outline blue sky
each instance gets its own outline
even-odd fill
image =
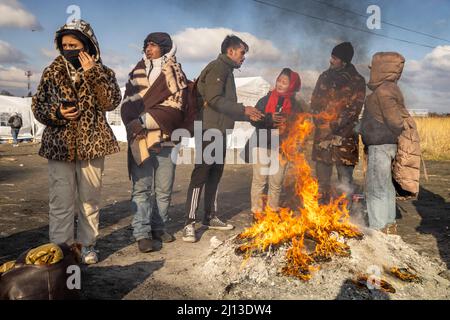
[[[317,76],[327,67],[331,50],[339,41],[350,40],[358,50],[354,62],[363,75],[368,76],[367,66],[373,53],[380,51],[397,51],[403,54],[407,61],[402,89],[411,107],[450,112],[449,95],[444,85],[450,83],[447,73],[450,69],[450,42],[434,39],[382,24],[382,29],[374,32],[432,46],[428,48],[378,37],[321,22],[247,0],[221,0],[103,1],[0,0],[0,13],[2,4],[26,12],[23,19],[33,20],[34,26],[24,26],[0,16],[0,49],[6,46],[18,59],[7,58],[0,53],[0,89],[6,89],[17,94],[24,94],[26,78],[22,79],[17,75],[24,70],[31,70],[36,74],[32,79],[34,88],[44,67],[50,64],[55,55],[53,40],[55,31],[64,24],[69,15],[66,11],[69,5],[75,4],[81,8],[81,17],[92,25],[99,40],[104,62],[116,71],[119,81],[123,86],[127,74],[140,58],[143,39],[150,32],[165,31],[174,36],[178,45],[178,58],[190,78],[196,77],[207,62],[218,54],[221,37],[229,31],[243,33],[253,45],[247,61],[237,76],[261,75],[272,83],[278,70],[287,65],[298,70],[302,76],[306,101]],[[368,6],[374,4],[380,7],[383,20],[436,36],[450,39],[450,0],[417,1],[413,0],[390,0],[353,1],[335,0],[328,3],[364,14]],[[287,1],[266,0],[281,6],[367,30],[366,19],[324,6],[313,0]],[[14,77],[14,81],[8,81],[7,76]],[[38,25],[40,30],[32,32]]]

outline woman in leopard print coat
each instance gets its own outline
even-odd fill
[[[74,218],[76,203],[79,208],[77,241],[83,245],[83,260],[87,263],[95,263],[98,259],[93,248],[98,234],[100,195],[105,156],[119,151],[119,147],[112,131],[106,120],[106,111],[111,111],[118,107],[121,101],[121,94],[114,72],[102,64],[98,43],[90,25],[81,19],[65,25],[56,32],[55,43],[60,55],[44,71],[37,92],[32,101],[32,110],[37,120],[46,125],[39,154],[49,160],[49,208],[50,241],[56,243],[66,243],[70,244],[74,242]]]

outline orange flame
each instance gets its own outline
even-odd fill
[[[279,246],[283,244],[290,244],[289,248],[286,253],[286,266],[281,270],[283,274],[297,277],[303,280],[309,280],[313,272],[320,267],[312,265],[323,260],[331,259],[332,255],[347,256],[351,253],[348,245],[341,241],[340,238],[359,238],[363,235],[357,228],[349,222],[349,215],[345,193],[336,199],[332,199],[328,204],[319,204],[319,186],[316,178],[312,177],[311,168],[305,158],[303,151],[306,139],[312,132],[314,128],[311,118],[316,117],[328,122],[337,116],[329,113],[322,113],[317,115],[301,114],[287,132],[287,138],[282,142],[281,153],[285,160],[291,163],[295,189],[295,193],[301,204],[296,211],[288,208],[281,208],[278,212],[267,206],[264,211],[256,216],[257,222],[239,235],[237,240],[242,244],[237,248],[237,252],[244,253],[246,257],[266,251],[270,248]],[[308,253],[305,248],[305,238],[313,240],[315,246],[313,252]]]

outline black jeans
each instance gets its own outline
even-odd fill
[[[196,164],[192,173],[187,195],[187,199],[185,207],[186,225],[195,222],[196,218],[196,214],[203,187],[205,187],[204,202],[204,207],[205,213],[203,221],[208,222],[217,212],[217,205],[218,187],[223,173],[226,153],[226,135],[223,135],[222,151],[222,156],[218,155],[220,157],[214,163],[208,164],[205,161],[203,154],[205,150],[212,142],[203,140],[201,148],[202,154],[201,164]],[[211,156],[215,156],[215,152],[213,152]]]
[[[316,164],[316,173],[318,180],[319,185],[319,189],[322,195],[321,200],[324,203],[329,203],[331,196],[331,177],[334,164],[328,164],[323,162],[317,161]],[[339,194],[346,193],[348,199],[354,191],[353,178],[353,173],[355,166],[351,166],[336,164],[336,168],[338,177],[338,184],[336,188]]]

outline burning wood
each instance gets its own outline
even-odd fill
[[[320,268],[313,263],[329,261],[333,255],[342,256],[350,256],[350,248],[344,241],[349,238],[361,239],[363,235],[357,228],[349,222],[349,213],[347,207],[347,202],[345,193],[336,199],[332,199],[329,204],[320,204],[318,183],[311,173],[311,168],[307,162],[302,151],[304,147],[306,138],[312,133],[314,127],[310,117],[316,117],[326,120],[333,119],[333,115],[324,113],[317,115],[301,114],[287,133],[287,138],[282,142],[281,151],[285,159],[291,163],[296,195],[302,205],[295,210],[286,207],[276,211],[268,207],[256,217],[256,222],[237,237],[238,241],[242,242],[235,252],[249,257],[259,252],[265,252],[269,248],[287,244],[289,247],[286,253],[286,265],[282,270],[283,274],[296,277],[302,280],[310,280],[312,272]],[[315,242],[314,246],[308,245],[308,251],[305,247],[305,237]]]
[[[391,269],[390,267],[389,273],[399,279],[406,282],[413,282],[420,283],[422,282],[421,278],[411,272],[407,269],[406,268],[402,268],[392,267]]]
[[[395,293],[396,291],[394,287],[389,283],[385,280],[379,279],[376,281],[371,281],[367,275],[359,275],[356,280],[352,280],[358,287],[363,288],[371,289],[371,287],[390,293]]]

